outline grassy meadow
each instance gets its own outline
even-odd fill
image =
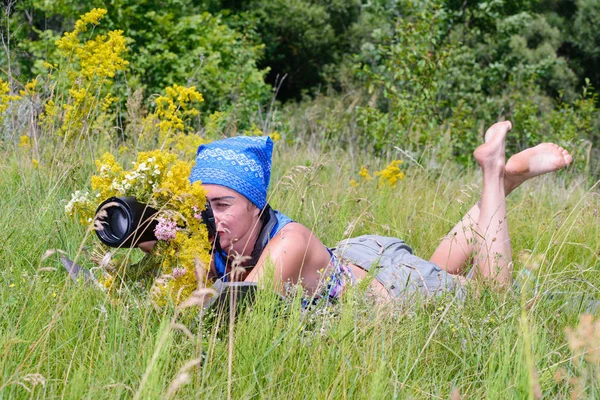
[[[0,188],[2,242],[0,248],[3,265],[0,276],[0,398],[17,398],[300,398],[599,398],[598,327],[584,317],[589,299],[597,299],[600,277],[598,270],[600,197],[594,183],[567,170],[529,182],[510,196],[508,204],[518,288],[500,294],[484,289],[470,290],[464,302],[449,294],[433,299],[411,299],[394,305],[376,306],[357,286],[339,304],[302,311],[297,296],[281,302],[267,290],[260,292],[255,305],[241,312],[234,321],[193,310],[155,309],[140,291],[125,286],[116,297],[95,288],[72,282],[51,249],[60,250],[86,266],[86,230],[64,213],[64,206],[74,188],[84,186],[93,172],[93,158],[82,149],[77,155],[59,155],[47,164],[32,165],[29,153],[19,148],[2,153]],[[394,188],[371,181],[359,181],[356,188],[349,181],[357,178],[357,164],[377,168],[384,164],[376,159],[355,159],[346,151],[324,153],[276,142],[270,204],[311,228],[330,247],[344,237],[372,232],[404,238],[420,256],[428,257],[445,233],[476,199],[480,180],[476,170],[462,170],[451,164],[427,170],[406,159],[405,178]]]
[[[600,101],[593,86],[600,86],[598,44],[598,0],[536,2],[423,0],[407,1],[250,0],[245,2],[175,0],[63,2],[9,1],[2,5],[0,73],[0,399],[172,399],[177,398],[396,399],[600,399],[600,151]],[[572,151],[575,162],[563,171],[534,179],[511,194],[507,203],[514,258],[514,286],[502,292],[471,284],[463,298],[449,292],[434,298],[411,297],[391,304],[375,304],[364,283],[349,288],[339,303],[302,310],[299,291],[283,299],[268,289],[258,291],[255,303],[229,315],[153,303],[149,288],[139,281],[127,280],[106,290],[71,280],[59,259],[63,254],[102,277],[105,257],[94,248],[95,233],[66,212],[76,190],[99,192],[91,178],[104,172],[96,162],[107,152],[128,169],[142,151],[170,151],[190,166],[199,143],[236,135],[269,135],[276,141],[268,203],[311,229],[329,247],[346,238],[371,233],[402,238],[423,258],[428,258],[447,232],[478,199],[482,179],[471,157],[487,126],[504,118],[514,122],[506,143],[510,153],[550,140]],[[375,174],[395,162],[404,177],[393,186]],[[133,265],[144,257],[140,249],[118,250],[124,265]],[[183,241],[199,233],[186,224]],[[187,204],[186,212],[196,215],[198,202]],[[117,180],[101,180],[105,188],[130,178]],[[185,173],[177,187],[191,187]],[[97,206],[95,196],[86,206]]]

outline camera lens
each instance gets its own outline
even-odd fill
[[[118,207],[110,207],[107,211],[109,215],[108,221],[109,220],[108,228],[117,240],[122,241],[125,237],[128,231],[130,224],[126,214],[122,208],[117,206]]]
[[[135,246],[139,243],[147,241],[156,240],[154,232],[157,222],[153,217],[157,210],[144,204],[138,202],[135,197],[112,197],[106,200],[100,205],[96,211],[96,222],[98,226],[96,233],[99,239],[105,244],[111,247],[130,247]]]

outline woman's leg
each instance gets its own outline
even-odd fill
[[[533,177],[559,170],[569,165],[572,161],[571,155],[564,149],[553,143],[543,143],[537,146],[525,150],[511,157],[506,164],[504,176],[504,191],[506,196],[527,180]],[[468,266],[472,265],[471,261],[475,250],[475,240],[474,229],[477,225],[480,217],[480,200],[465,215],[462,219],[449,233],[442,241],[435,251],[430,260],[450,273],[457,274],[465,273]]]
[[[505,187],[505,140],[507,132],[511,129],[511,124],[508,120],[493,125],[486,133],[486,142],[475,150],[474,155],[482,170],[483,184],[480,202],[480,213],[475,232],[475,251],[473,263],[475,270],[475,278],[503,285],[510,282],[512,275],[512,253],[506,212]]]

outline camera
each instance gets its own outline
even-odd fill
[[[158,222],[155,218],[157,210],[145,204],[138,202],[136,198],[132,196],[124,196],[120,197],[111,197],[100,204],[96,211],[94,220],[96,228],[96,233],[99,239],[106,245],[110,247],[120,247],[125,248],[134,247],[138,244],[147,241],[157,240],[154,231]],[[201,212],[202,220],[207,227],[209,239],[215,238],[216,234],[216,228],[214,216],[209,202],[206,202],[206,209]]]

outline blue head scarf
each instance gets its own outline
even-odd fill
[[[267,191],[270,178],[273,143],[269,136],[257,137],[239,136],[216,141],[199,146],[196,158],[196,164],[193,168],[190,175],[190,182],[200,181],[204,184],[215,184],[227,187],[243,195],[261,210],[267,203]]]

